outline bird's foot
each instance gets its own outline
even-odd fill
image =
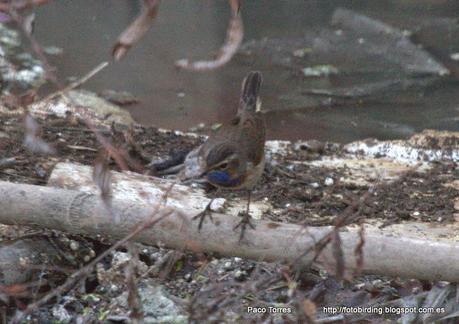
[[[202,212],[201,212],[192,218],[193,221],[197,219],[199,219],[198,231],[200,231],[202,227],[204,221],[207,215],[209,217],[212,222],[213,222],[212,213],[210,206],[211,206],[212,201],[211,201]]]
[[[246,228],[248,226],[252,229],[254,230],[255,229],[255,225],[251,222],[251,218],[250,214],[244,211],[245,212],[239,212],[238,216],[242,217],[242,220],[232,229],[235,230],[240,227],[241,227],[240,235],[239,237],[239,241],[241,241],[243,239]]]

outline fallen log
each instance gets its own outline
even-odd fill
[[[256,230],[249,230],[241,243],[233,228],[240,219],[220,213],[213,213],[214,225],[207,221],[200,232],[191,218],[207,199],[202,192],[179,185],[165,186],[165,180],[134,174],[124,174],[112,172],[112,197],[109,208],[97,192],[96,185],[88,186],[92,174],[91,167],[71,164],[58,164],[50,179],[50,183],[75,190],[0,182],[0,223],[43,227],[96,238],[100,237],[115,241],[129,234],[138,224],[171,213],[153,226],[142,231],[134,240],[149,245],[162,244],[168,248],[217,253],[226,256],[238,256],[263,261],[295,261],[310,262],[314,253],[303,254],[331,231],[333,227],[302,227],[297,225],[276,223],[268,221],[255,221]],[[429,224],[407,224],[395,225],[380,229],[368,223],[365,227],[364,261],[361,273],[366,273],[434,280],[459,281],[459,263],[451,261],[459,259],[459,247],[454,226],[433,226]],[[346,271],[352,273],[356,268],[355,247],[361,242],[357,227],[350,227],[340,231]],[[334,269],[336,263],[331,247],[326,247],[316,264],[329,270]],[[158,195],[158,189],[169,191],[170,201],[164,205],[163,196]],[[113,213],[117,214],[120,222],[113,222]],[[189,201],[181,205],[180,201]]]

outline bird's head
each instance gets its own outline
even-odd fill
[[[228,187],[228,188],[240,186],[244,180],[246,167],[242,156],[234,146],[223,144],[212,149],[207,157],[207,168],[203,175],[204,175],[209,183],[218,187]]]

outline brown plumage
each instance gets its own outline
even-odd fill
[[[234,189],[246,188],[250,188],[255,184],[262,172],[264,165],[265,124],[260,112],[256,109],[259,101],[258,96],[262,80],[260,72],[250,72],[243,82],[240,103],[236,117],[211,134],[205,143],[191,152],[187,157],[185,161],[185,166],[181,173],[181,179],[199,178],[206,175],[223,162],[233,162],[233,164],[228,163],[226,170],[221,171],[227,171],[230,179],[242,178],[241,183],[234,186],[226,186],[216,182],[208,179],[210,183],[218,187],[234,187]]]
[[[236,117],[211,134],[205,143],[188,154],[184,163],[184,167],[180,173],[180,178],[184,180],[189,179],[204,178],[211,184],[218,188],[235,189],[251,189],[261,177],[264,167],[265,128],[265,124],[261,114],[257,109],[259,104],[259,95],[262,79],[260,72],[250,72],[243,81],[240,101]],[[250,200],[250,193],[249,196],[247,210],[244,222],[249,223],[248,215]],[[204,217],[201,217],[200,228]],[[246,224],[243,224],[243,231]]]

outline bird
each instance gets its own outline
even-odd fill
[[[266,126],[260,109],[261,103],[259,96],[262,80],[262,74],[258,71],[250,71],[243,81],[237,113],[235,117],[212,133],[205,142],[190,152],[185,158],[183,166],[179,172],[179,179],[186,182],[191,179],[204,181],[218,189],[247,190],[247,206],[245,211],[238,214],[243,218],[233,229],[241,228],[239,240],[242,240],[246,227],[250,226],[254,230],[255,226],[250,222],[250,202],[252,189],[261,177],[264,170],[265,160],[265,154]],[[213,198],[206,207],[204,211],[192,218],[199,219],[198,229],[201,230],[204,220],[207,215],[211,218],[210,208]]]

